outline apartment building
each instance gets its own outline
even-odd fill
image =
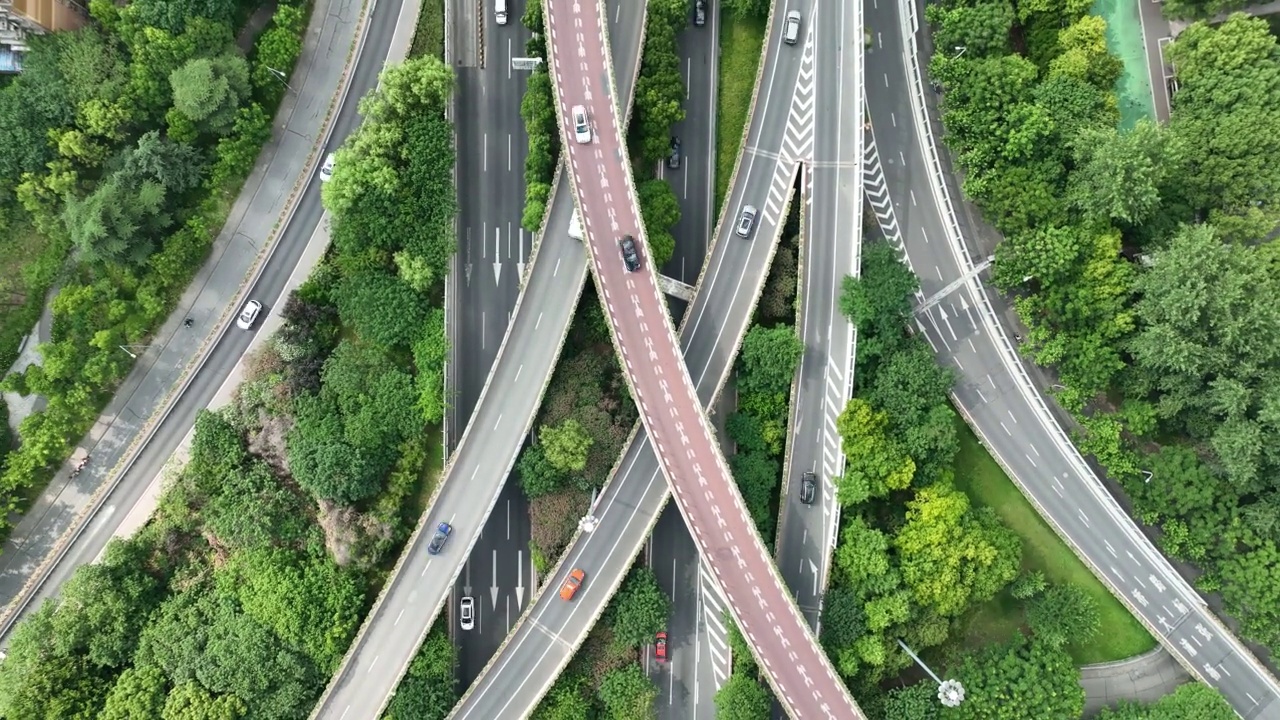
[[[82,27],[87,20],[87,12],[83,6],[69,0],[0,0],[0,73],[15,73],[21,70],[22,56],[27,49],[26,39],[31,35],[62,30],[73,30]]]

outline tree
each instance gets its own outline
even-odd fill
[[[87,264],[114,262],[144,263],[154,249],[154,240],[172,224],[172,217],[167,211],[166,189],[159,182],[147,180],[134,184],[120,172],[107,176],[86,198],[68,197],[62,217],[68,233],[81,261]]]
[[[616,720],[629,720],[635,718],[651,718],[656,717],[655,703],[659,690],[638,663],[632,663],[610,671],[602,679],[598,693],[600,699],[610,717]]]
[[[939,366],[929,346],[919,338],[909,338],[899,351],[882,360],[862,397],[888,418],[888,436],[895,438],[895,445],[914,461],[916,468],[914,480],[919,486],[948,478],[959,446],[954,412],[950,407],[949,394],[955,377],[949,369]]]
[[[1238,716],[1218,690],[1204,684],[1192,682],[1178,686],[1173,692],[1146,706],[1123,700],[1116,708],[1104,707],[1098,716],[1098,720],[1234,720]]]
[[[242,700],[234,695],[221,695],[215,697],[195,682],[189,681],[177,685],[168,696],[161,716],[162,720],[238,720],[248,715],[248,708]]]
[[[843,279],[839,301],[840,312],[858,329],[857,358],[857,381],[861,384],[873,377],[879,360],[892,354],[904,341],[906,324],[912,313],[912,298],[919,286],[917,277],[897,258],[897,252],[886,243],[867,243],[862,250],[860,277],[847,276]]]
[[[434,308],[429,310],[419,338],[412,346],[415,368],[417,372],[415,383],[418,390],[417,407],[424,421],[430,424],[439,423],[443,417],[445,409],[444,386],[444,366],[448,359],[449,344],[445,333],[443,309]]]
[[[670,602],[658,584],[653,571],[646,567],[636,567],[629,574],[623,586],[612,602],[612,624],[615,642],[625,647],[634,648],[653,642],[656,633],[666,628]]]
[[[234,695],[254,710],[255,717],[276,718],[294,717],[305,712],[318,681],[315,669],[300,652],[238,609],[235,600],[227,595],[198,585],[169,597],[140,635],[136,664],[159,666],[176,685],[193,680],[212,695]]]
[[[675,242],[670,230],[679,222],[681,215],[679,203],[669,183],[665,179],[657,178],[640,183],[637,189],[639,203],[646,232],[649,251],[655,267],[660,268],[674,256]]]
[[[837,496],[842,506],[848,508],[862,503],[869,499],[882,497],[891,491],[906,489],[914,476],[916,465],[887,434],[888,416],[882,412],[876,412],[866,400],[852,397],[837,419],[836,424],[847,463],[844,475],[836,480]]]
[[[367,121],[378,122],[405,121],[423,112],[437,112],[443,109],[452,92],[455,80],[453,70],[439,58],[428,54],[385,69],[379,77],[381,85],[373,94],[361,100],[360,113]]]
[[[97,666],[120,668],[127,665],[136,646],[137,638],[151,611],[159,601],[159,583],[146,572],[146,556],[148,549],[134,542],[117,540],[108,545],[103,562],[80,566],[62,589],[59,612],[53,617],[54,641],[68,657],[81,652]]]
[[[132,720],[160,718],[168,692],[167,681],[162,672],[157,668],[148,666],[127,668],[118,678],[107,697],[99,720]]]
[[[170,78],[173,94],[174,107],[204,131],[219,135],[227,134],[234,125],[237,109],[250,95],[251,89],[248,65],[242,57],[230,53],[214,57],[192,59],[171,73]]]
[[[419,330],[427,318],[427,309],[423,298],[400,279],[382,270],[367,270],[353,275],[339,285],[334,298],[343,324],[352,328],[361,338],[388,348],[405,345],[418,335]]]
[[[889,692],[885,701],[883,720],[936,720],[940,717],[941,707],[937,698],[937,687],[929,682],[920,682],[915,684],[893,690]]]
[[[1010,588],[1011,595],[1017,600],[1029,600],[1043,592],[1048,585],[1043,572],[1036,570],[1025,572],[1017,577]]]
[[[1174,185],[1169,194],[1181,197],[1190,208],[1202,212],[1217,210],[1236,216],[1253,207],[1266,207],[1275,224],[1275,208],[1280,200],[1280,167],[1272,159],[1280,155],[1280,116],[1273,111],[1280,92],[1280,54],[1266,21],[1236,14],[1216,28],[1201,21],[1184,30],[1167,50],[1166,59],[1177,70],[1178,100],[1169,127],[1183,164],[1169,173]]]
[[[1113,88],[1123,69],[1122,61],[1108,51],[1106,41],[1106,22],[1101,16],[1085,14],[1059,33],[1060,52],[1049,64],[1049,75],[1062,74],[1077,78],[1104,90]]]
[[[327,556],[304,558],[285,550],[263,548],[235,554],[218,572],[218,578],[239,600],[244,613],[277,634],[280,638],[300,649],[325,673],[334,673],[359,625],[364,601],[363,585],[353,574],[340,568]]]
[[[561,473],[578,473],[585,469],[589,453],[594,440],[576,419],[567,418],[557,426],[543,426],[539,433],[541,447],[548,463]]]
[[[734,672],[730,676],[716,693],[714,698],[717,720],[767,720],[771,717],[772,699],[769,693],[761,683],[746,674]]]
[[[534,720],[577,720],[590,717],[592,710],[591,703],[579,688],[580,682],[577,677],[562,674],[538,706],[533,715]],[[528,4],[528,8],[541,7],[536,4]]]
[[[1010,31],[1015,17],[1012,5],[1008,0],[995,0],[971,4],[929,4],[925,10],[925,17],[934,29],[934,45],[942,51],[954,52],[953,48],[964,47],[966,55],[977,57],[1005,53],[1008,48]]]
[[[866,621],[859,594],[842,585],[835,585],[828,590],[825,598],[820,640],[824,650],[842,673],[847,669],[856,669],[856,660],[850,665],[846,656],[866,633]]]
[[[957,616],[973,605],[989,600],[1017,575],[1021,558],[1020,540],[989,511],[970,512],[968,497],[961,491],[941,484],[917,490],[916,499],[907,503],[906,522],[893,541],[898,551],[904,580],[921,604],[932,608],[943,617]]]
[[[59,720],[66,718],[89,720],[95,716],[110,688],[109,684],[102,679],[100,672],[81,656],[69,656],[50,647],[49,639],[56,637],[53,626],[56,604],[48,601],[16,627],[9,643],[6,659],[0,667],[0,713],[7,717],[41,720]]]
[[[944,708],[940,716],[947,720],[1039,720],[1045,718],[1079,717],[1084,709],[1084,689],[1079,683],[1079,673],[1066,651],[1041,642],[1031,641],[1020,635],[1008,644],[990,646],[967,658],[955,674],[966,690],[966,699],[958,708]]]
[[[542,445],[536,444],[527,447],[522,451],[517,461],[516,467],[522,487],[527,497],[531,499],[552,493],[561,488],[568,477],[550,462]]]
[[[148,26],[162,29],[175,34],[182,33],[191,17],[205,18],[219,24],[231,25],[237,5],[231,0],[179,0],[175,2],[167,2],[163,0],[139,0],[128,5],[125,14],[129,19],[141,26]]]
[[[1142,224],[1157,211],[1161,203],[1160,188],[1165,183],[1164,136],[1158,126],[1144,119],[1126,133],[1110,127],[1091,128],[1083,132],[1073,147],[1077,170],[1071,175],[1069,191],[1073,204],[1094,222],[1115,222],[1131,227]]]
[[[1037,640],[1056,646],[1061,646],[1071,643],[1086,643],[1096,636],[1102,625],[1096,602],[1079,587],[1072,585],[1052,585],[1043,594],[1031,601],[1027,610],[1027,621]]]
[[[437,625],[428,636],[412,662],[405,676],[401,681],[383,716],[386,720],[441,720],[448,716],[458,698],[456,687],[455,671],[458,659],[458,652],[446,633]]]
[[[736,454],[729,458],[730,470],[742,496],[745,504],[763,538],[771,538],[776,514],[772,510],[772,504],[777,494],[777,488],[781,471],[779,462],[768,454],[760,451],[745,451]]]
[[[334,405],[318,396],[303,395],[295,400],[295,424],[287,439],[287,452],[290,472],[300,485],[318,498],[344,503],[353,503],[372,496],[380,487],[379,467],[360,448],[354,447],[345,441],[341,419]]]
[[[1280,392],[1280,307],[1270,300],[1280,292],[1280,284],[1251,247],[1220,243],[1209,226],[1185,227],[1171,239],[1167,248],[1152,253],[1152,267],[1141,276],[1136,287],[1141,297],[1134,310],[1141,328],[1128,346],[1133,356],[1134,381],[1131,391],[1138,396],[1152,395],[1161,418],[1173,422],[1194,437],[1208,440],[1231,481],[1242,492],[1258,487],[1267,469],[1280,465],[1280,448],[1262,439],[1280,432],[1280,416],[1274,403]]]

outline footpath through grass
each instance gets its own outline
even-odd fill
[[[1042,518],[962,421],[958,420],[961,448],[955,463],[956,485],[967,493],[974,503],[994,508],[1005,524],[1017,533],[1023,542],[1023,570],[1040,570],[1050,583],[1072,584],[1081,588],[1097,602],[1101,619],[1101,629],[1098,637],[1084,645],[1071,645],[1067,647],[1074,660],[1080,665],[1114,661],[1134,656],[1153,649],[1155,641],[1146,630],[1075,555]],[[1021,604],[1006,591],[979,608],[969,618],[965,641],[967,648],[976,648],[989,643],[1006,641],[1023,623]]]
[[[741,18],[726,10],[721,17],[719,76],[717,107],[716,172],[715,212],[719,212],[726,194],[747,120],[766,28],[765,19]]]

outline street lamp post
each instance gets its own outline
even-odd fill
[[[943,706],[950,707],[957,707],[963,702],[965,695],[964,688],[958,680],[942,680],[900,639],[896,641],[900,646],[938,685],[937,697]]]
[[[579,529],[585,533],[591,533],[598,525],[598,518],[593,514],[598,500],[596,491],[593,487],[592,494],[592,499],[586,515],[581,518],[579,522]]]
[[[135,351],[140,352],[144,351],[150,346],[146,345],[118,345],[119,348],[133,359],[137,358]]]
[[[954,50],[956,51],[956,56],[955,54],[952,59],[961,57],[967,50],[967,46],[954,46]]]
[[[283,71],[267,66],[265,69],[278,79],[288,90],[296,92],[287,82],[287,77]]]

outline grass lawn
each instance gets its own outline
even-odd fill
[[[993,507],[1006,525],[1015,531],[1023,541],[1022,565],[1025,570],[1040,570],[1050,583],[1069,583],[1080,587],[1097,601],[1102,621],[1099,636],[1084,646],[1070,645],[1068,649],[1078,665],[1119,660],[1146,652],[1154,647],[1155,641],[1146,630],[1074,554],[1043,519],[978,441],[967,425],[958,419],[961,448],[956,460],[956,485],[967,493],[974,503]],[[1006,591],[974,611],[969,619],[965,642],[966,647],[973,648],[1007,639],[1023,623],[1021,607]]]
[[[766,20],[753,18],[743,19],[730,12],[724,12],[721,17],[719,76],[717,107],[716,182],[715,211],[719,213],[734,167],[750,107],[766,26]]]
[[[410,59],[429,55],[433,55],[438,58],[443,58],[445,25],[444,14],[444,0],[424,0],[417,20],[415,32],[408,55]]]

